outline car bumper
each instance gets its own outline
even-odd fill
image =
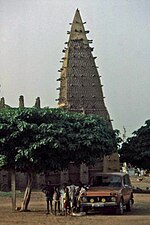
[[[101,203],[103,202],[98,202],[96,203],[82,203],[80,204],[81,208],[98,208],[113,207],[117,207],[117,202],[109,202]]]

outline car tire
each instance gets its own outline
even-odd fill
[[[129,212],[131,211],[132,205],[132,199],[130,199],[128,203],[126,205],[126,211]]]
[[[124,210],[122,209],[124,208],[123,205],[123,201],[120,201],[119,204],[116,209],[116,215],[123,215]]]

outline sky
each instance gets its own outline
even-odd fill
[[[19,103],[19,96],[23,95],[25,99],[25,106],[29,107],[34,105],[36,97],[41,97],[41,106],[57,107],[57,100],[59,93],[56,89],[60,84],[56,80],[60,75],[58,71],[62,65],[60,61],[64,54],[62,51],[69,37],[66,32],[70,30],[69,22],[72,22],[76,9],[79,9],[83,21],[86,21],[85,28],[91,32],[86,36],[94,41],[90,47],[94,47],[93,56],[97,56],[96,62],[103,86],[103,91],[105,98],[105,103],[111,117],[114,129],[119,129],[122,135],[124,126],[126,130],[126,136],[131,136],[132,132],[144,125],[145,121],[150,118],[150,18],[150,0],[64,0],[0,0],[0,97],[5,97],[5,103],[13,107],[17,107]]]

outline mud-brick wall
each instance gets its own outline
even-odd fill
[[[10,174],[6,171],[2,170],[1,172],[0,170],[0,191],[10,191],[11,184],[10,181]]]
[[[113,154],[109,156],[105,156],[104,159],[104,166],[103,171],[106,172],[119,172],[120,170],[120,166],[119,157],[118,153],[113,153]]]

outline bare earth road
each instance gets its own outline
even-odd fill
[[[0,225],[60,225],[116,225],[150,225],[150,194],[135,194],[135,203],[132,212],[128,213],[125,212],[124,215],[120,216],[111,215],[95,214],[96,215],[91,214],[86,216],[78,217],[66,216],[68,217],[62,216],[46,215],[45,212],[45,199],[44,195],[40,192],[33,192],[29,208],[30,208],[31,212],[17,212],[19,211],[13,212],[11,210],[11,197],[0,197]],[[17,206],[21,206],[20,205],[22,198],[17,197]]]

